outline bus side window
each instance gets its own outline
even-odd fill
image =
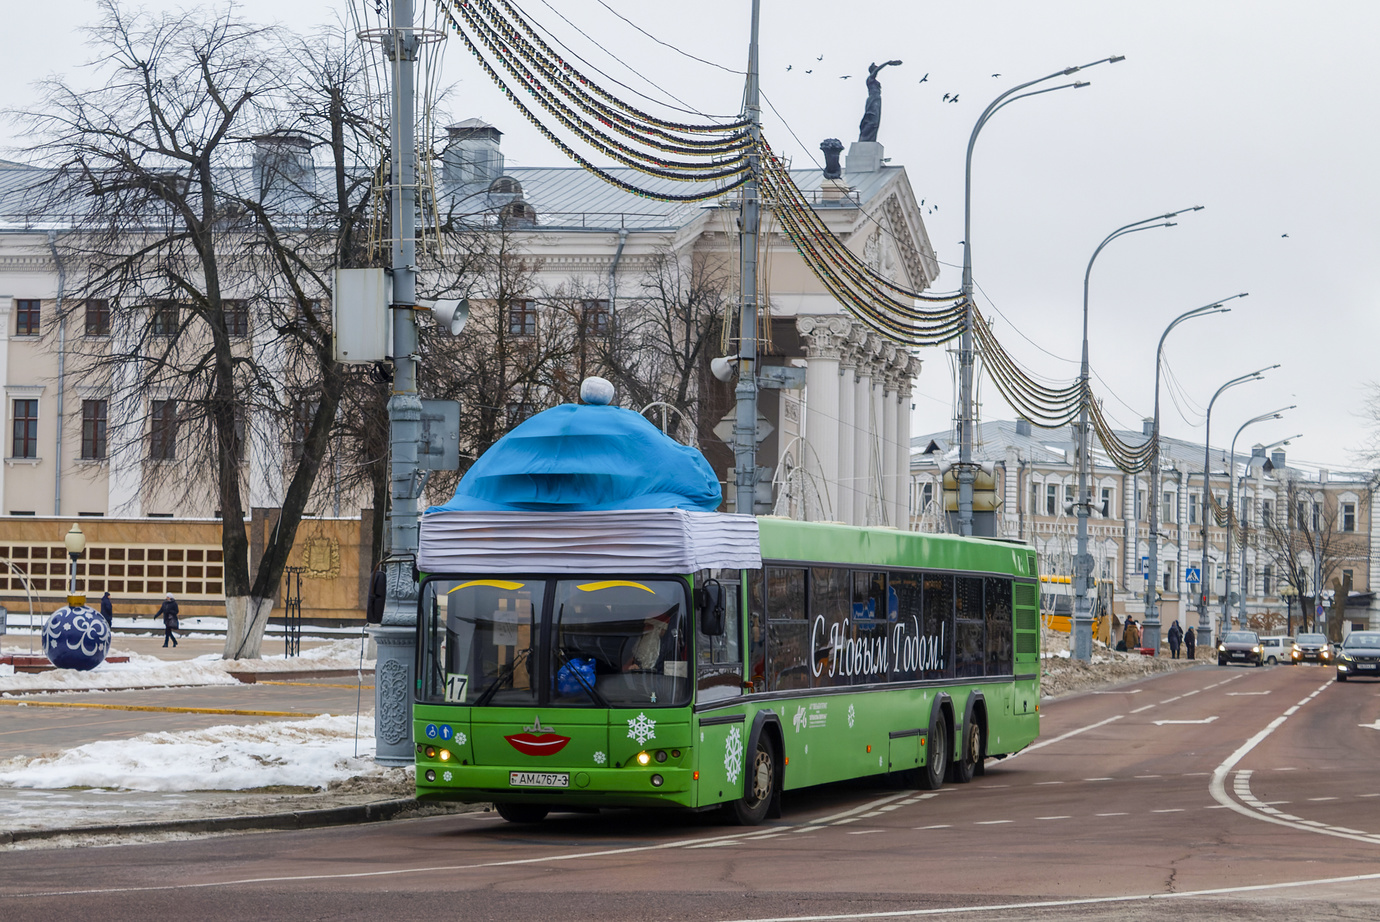
[[[740,599],[742,587],[735,581],[739,572],[723,570],[712,574],[724,587],[725,627],[723,635],[710,637],[696,631],[696,700],[701,703],[741,695],[743,690]]]
[[[748,681],[754,691],[765,691],[766,657],[766,631],[763,571],[759,569],[747,572],[747,599],[749,618],[748,631]]]

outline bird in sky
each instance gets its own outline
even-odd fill
[[[1289,233],[1285,233],[1280,236],[1283,238],[1287,238],[1289,237]]]
[[[838,78],[844,80],[849,79],[851,75],[843,75]]]
[[[927,82],[929,77],[928,71],[919,81],[919,83]]]
[[[950,99],[950,94],[946,93],[944,93],[942,99],[944,102],[948,102]]]
[[[992,76],[990,77],[996,78],[1000,78],[1002,74],[998,73],[994,73],[990,75]]]
[[[811,74],[813,73],[813,69],[807,69],[804,73]]]
[[[948,98],[948,102],[953,103],[958,102],[959,98],[959,94],[954,94],[949,100]]]
[[[922,199],[919,206],[924,207],[925,203],[925,201],[926,200]]]
[[[823,56],[822,54],[817,57],[817,61],[821,61],[823,60]]]
[[[788,72],[792,70],[793,66],[788,64],[787,68],[786,69]]]

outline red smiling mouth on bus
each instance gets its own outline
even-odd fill
[[[548,756],[560,752],[569,742],[571,738],[551,732],[549,728],[542,727],[538,718],[532,726],[524,728],[525,732],[503,737],[522,754],[532,756]]]

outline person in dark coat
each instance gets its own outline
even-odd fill
[[[1168,631],[1167,637],[1171,652],[1171,658],[1177,659],[1179,655],[1180,646],[1183,636],[1183,632],[1176,618]]]
[[[113,604],[108,590],[104,594],[100,602],[100,613],[109,626],[113,629]]]
[[[1184,639],[1187,659],[1195,659],[1196,637],[1195,630],[1191,625],[1185,634]]]
[[[170,639],[174,648],[179,645],[174,632],[179,628],[179,606],[170,592],[158,611],[156,616],[161,616],[165,627],[165,634],[163,648],[167,647]]]

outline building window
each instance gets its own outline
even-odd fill
[[[157,461],[169,461],[176,459],[176,441],[178,424],[176,400],[154,400],[151,405],[150,448],[150,459]]]
[[[933,500],[934,492],[934,484],[927,482],[921,486],[920,505],[920,512],[922,513],[927,510],[930,504]]]
[[[110,302],[105,299],[87,299],[85,303],[85,335],[100,336],[110,335]]]
[[[1342,576],[1342,584],[1351,583],[1354,588],[1354,570],[1350,568],[1345,568],[1341,570]]]
[[[16,319],[15,336],[37,336],[40,332],[40,301],[36,299],[16,299]]]
[[[37,458],[38,412],[38,400],[34,398],[12,400],[13,418],[13,434],[11,458]]]
[[[1261,518],[1263,527],[1273,524],[1273,504],[1271,500],[1265,499],[1261,501]]]
[[[1177,521],[1177,494],[1174,492],[1164,492],[1162,499],[1161,520],[1166,523],[1172,523]]]
[[[581,304],[581,311],[582,331],[584,335],[606,335],[609,331],[611,315],[609,301],[605,299],[584,299]]]
[[[1312,528],[1315,532],[1320,530],[1320,506],[1316,501],[1312,505]]]
[[[154,304],[151,320],[151,333],[155,336],[172,336],[177,333],[180,321],[180,314],[179,305],[174,301],[161,301]]]
[[[513,336],[530,336],[535,335],[537,326],[537,317],[536,302],[529,299],[511,301],[508,310],[508,333]]]
[[[101,460],[106,458],[107,446],[107,434],[108,400],[84,400],[82,404],[82,427],[81,458],[85,460]]]
[[[1065,508],[1072,506],[1076,501],[1074,486],[1070,484],[1065,484],[1064,489],[1064,500]]]
[[[1144,490],[1137,489],[1135,499],[1135,520],[1141,520],[1144,516],[1144,511],[1146,499]]]
[[[1046,484],[1045,514],[1049,516],[1056,515],[1057,506],[1058,488],[1057,484]]]
[[[1270,564],[1264,564],[1262,568],[1262,595],[1269,596],[1273,594],[1274,582],[1274,577],[1273,566]]]
[[[223,300],[223,308],[228,335],[240,337],[247,336],[249,332],[249,306],[247,301],[239,299]]]
[[[1113,490],[1109,487],[1103,487],[1100,494],[1103,507],[1106,510],[1104,514],[1109,517],[1117,517],[1117,511],[1113,505]]]
[[[293,461],[300,461],[303,457],[305,442],[319,407],[319,401],[302,398],[297,400],[294,406],[291,440],[291,453]]]
[[[1341,523],[1343,532],[1356,532],[1356,504],[1351,502],[1346,502],[1341,504]]]
[[[1201,500],[1200,494],[1190,493],[1188,499],[1188,518],[1189,524],[1198,524],[1199,520],[1199,507]]]

